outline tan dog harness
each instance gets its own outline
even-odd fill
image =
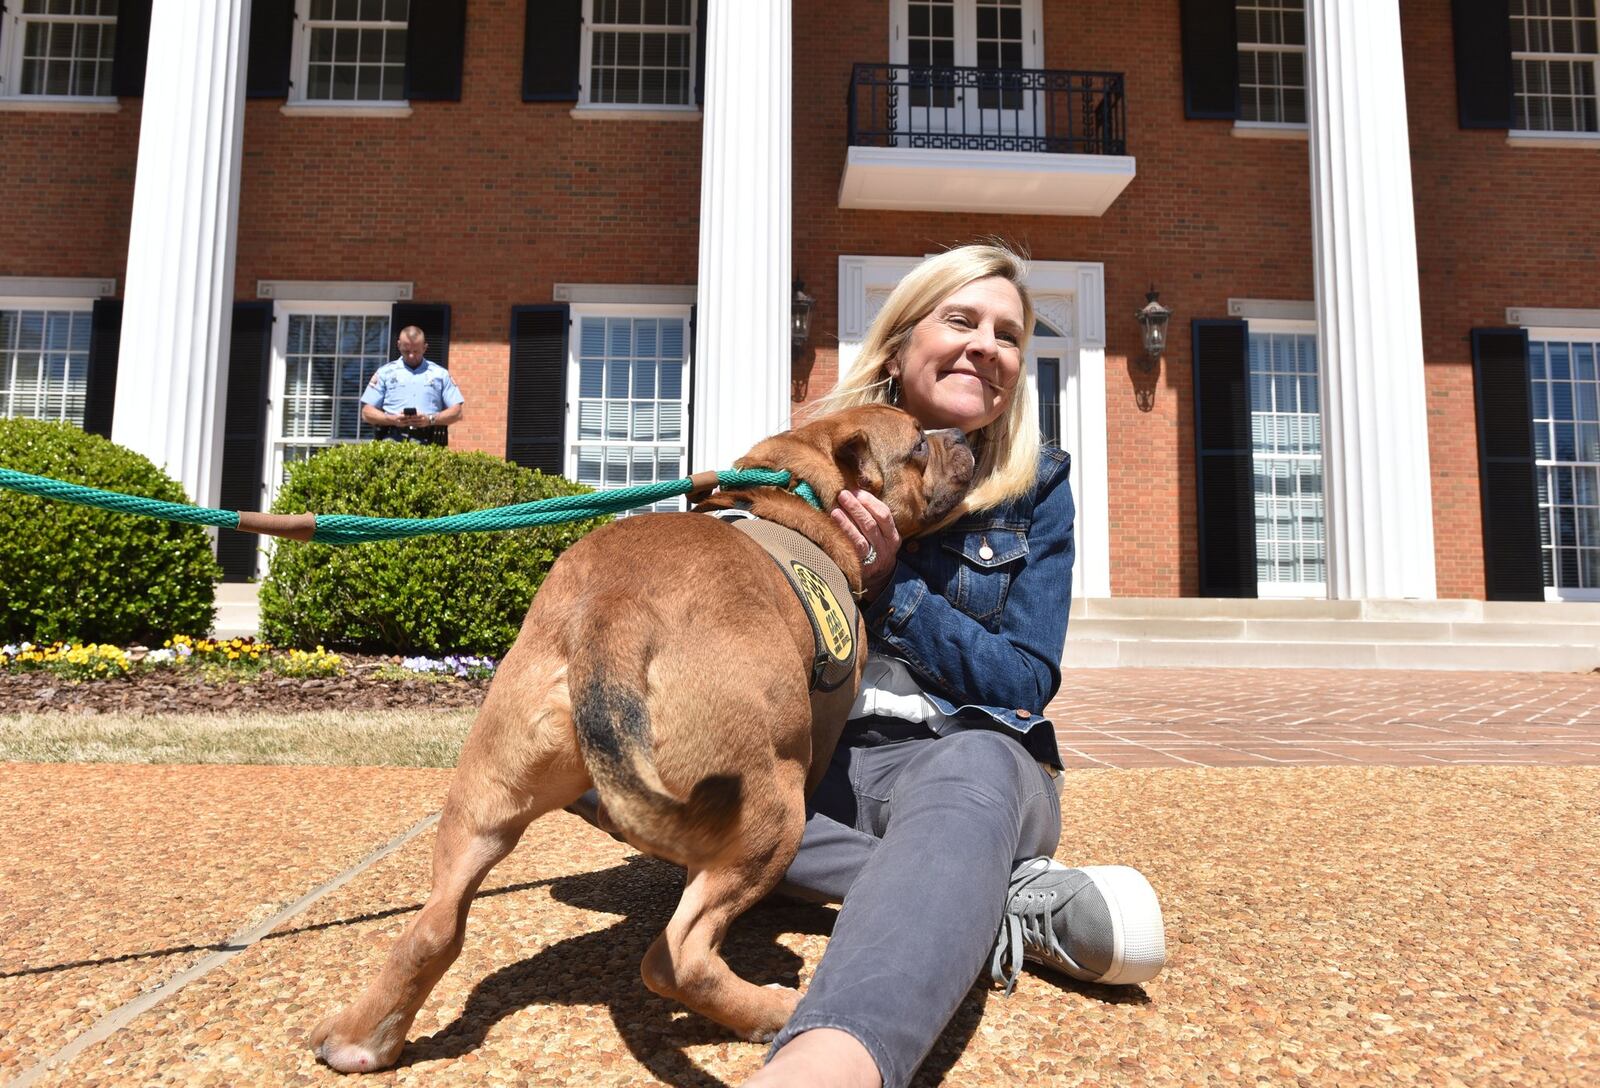
[[[832,693],[854,677],[858,652],[858,609],[842,571],[813,541],[798,532],[738,509],[708,512],[749,536],[772,556],[802,604],[813,629],[815,653],[810,681],[814,704],[819,693]]]

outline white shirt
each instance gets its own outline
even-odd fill
[[[851,719],[879,716],[926,723],[930,730],[937,731],[948,717],[935,706],[902,661],[891,657],[868,655],[858,695],[847,716]]]

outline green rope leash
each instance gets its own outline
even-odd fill
[[[583,520],[690,493],[697,486],[691,477],[678,480],[544,500],[434,518],[385,518],[350,515],[317,515],[311,541],[338,545],[430,535],[501,531]],[[0,468],[0,488],[60,501],[169,521],[239,529],[240,513],[118,493]],[[790,487],[793,475],[785,470],[751,469],[716,472],[717,485],[724,489],[764,486]],[[819,511],[822,506],[810,484],[802,481],[792,490]]]

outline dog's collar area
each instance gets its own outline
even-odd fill
[[[730,495],[757,487],[777,487],[802,499],[819,512],[825,512],[819,497],[812,485],[790,472],[787,485],[768,484],[727,487],[718,487],[719,491]],[[738,500],[745,504],[743,508],[748,508],[748,500]]]

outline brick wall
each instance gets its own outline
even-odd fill
[[[836,206],[847,141],[845,95],[851,63],[888,59],[889,0],[796,0],[794,16],[794,270],[817,300],[810,348],[795,368],[802,401],[825,392],[837,377],[837,259],[841,254],[912,256],[995,234],[1043,259],[1106,264],[1107,386],[1113,589],[1117,595],[1179,596],[1197,593],[1189,319],[1225,316],[1227,297],[1313,298],[1307,143],[1235,137],[1228,122],[1183,119],[1177,5],[1170,0],[1095,0],[1045,5],[1045,66],[1125,72],[1129,146],[1139,174],[1106,214],[1098,219],[847,211]],[[551,301],[554,282],[694,284],[698,242],[700,123],[573,120],[569,104],[520,101],[523,5],[519,0],[472,0],[461,103],[420,103],[402,120],[285,116],[274,99],[247,103],[236,293],[250,299],[257,279],[414,280],[417,300],[453,304],[452,368],[470,403],[458,446],[503,451],[510,306]],[[1510,149],[1502,133],[1457,128],[1449,0],[1407,0],[1402,6],[1426,359],[1439,595],[1481,597],[1483,580],[1469,328],[1502,324],[1509,305],[1600,308],[1595,266],[1600,203],[1591,150]],[[119,114],[0,113],[7,215],[0,219],[0,275],[123,277],[140,102],[126,99]],[[1175,313],[1169,348],[1154,387],[1130,363],[1141,352],[1134,312],[1152,282]]]

